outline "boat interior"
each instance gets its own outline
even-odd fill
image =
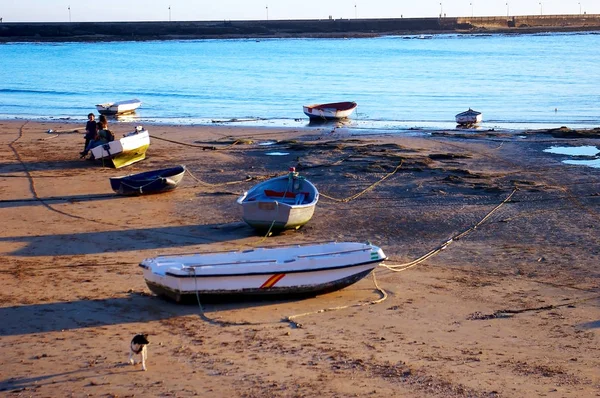
[[[255,201],[268,201],[277,202],[295,205],[298,205],[306,203],[310,203],[310,196],[309,192],[300,192],[278,191],[270,189],[266,189],[259,192],[251,197],[249,197],[246,201],[250,202]]]

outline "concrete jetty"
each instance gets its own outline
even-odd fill
[[[162,22],[73,22],[51,23],[0,23],[0,42],[33,41],[91,41],[176,40],[216,38],[338,37],[366,37],[388,35],[454,33],[495,33],[499,32],[516,33],[532,33],[548,31],[589,31],[600,30],[600,14],[583,14],[575,15],[464,17],[365,19],[283,20],[184,21]]]

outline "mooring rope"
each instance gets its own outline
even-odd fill
[[[450,245],[453,241],[461,238],[474,231],[479,226],[485,222],[492,214],[509,201],[517,190],[516,187],[507,198],[484,216],[481,220],[471,227],[450,239],[421,257],[408,263],[396,265],[390,265],[380,264],[379,266],[395,272],[402,272],[415,266],[443,250]],[[289,323],[295,327],[301,327],[301,324],[293,320],[297,318],[331,311],[335,311],[353,307],[378,304],[386,300],[388,296],[384,289],[380,288],[377,283],[374,270],[372,274],[376,289],[383,295],[380,299],[364,303],[321,309],[320,310],[297,314],[286,317],[283,321]]]
[[[403,159],[396,167],[394,170],[383,177],[379,180],[372,184],[368,187],[360,192],[349,197],[341,199],[335,198],[325,194],[321,193],[320,192],[320,196],[324,197],[331,200],[338,202],[348,202],[357,198],[369,191],[393,175],[402,167]]]
[[[458,234],[449,239],[436,248],[430,251],[417,259],[407,263],[394,265],[392,264],[381,264],[380,266],[395,272],[401,272],[413,267],[444,250],[455,241],[460,239],[473,232],[489,218],[494,213],[508,202],[517,191],[519,189],[514,188],[512,192],[499,204],[491,210],[473,226]]]
[[[527,312],[540,311],[545,311],[558,308],[571,306],[600,298],[600,295],[595,295],[593,296],[579,299],[565,303],[557,304],[552,304],[543,306],[535,307],[529,307],[518,309],[509,309],[497,310],[490,314],[484,314],[480,312],[476,312],[471,314],[466,318],[469,320],[486,320],[498,318],[508,318],[514,315],[523,313]]]
[[[186,173],[188,173],[192,178],[193,179],[200,184],[206,186],[215,187],[229,185],[237,184],[245,182],[248,182],[256,179],[260,179],[261,178],[255,177],[250,177],[250,176],[243,180],[225,182],[223,183],[218,183],[216,184],[205,182],[196,177],[189,169],[190,168],[186,168]]]
[[[326,308],[314,311],[288,316],[283,319],[282,318],[282,322],[286,322],[295,328],[302,328],[302,324],[294,320],[295,319],[306,316],[311,315],[350,308],[359,307],[378,304],[384,301],[388,298],[387,292],[379,286],[376,279],[375,270],[372,273],[373,281],[377,291],[379,292],[381,296],[379,299],[366,302],[352,304],[341,306]]]
[[[35,200],[39,201],[43,206],[52,211],[63,215],[77,219],[85,219],[87,218],[74,215],[58,210],[54,208],[50,205],[45,202],[38,194],[35,185],[35,181],[25,162],[21,158],[20,154],[14,145],[18,141],[23,137],[23,128],[27,125],[28,121],[19,127],[19,132],[17,138],[10,142],[8,145],[10,147],[18,161],[21,165],[27,177],[29,182],[30,190]]]
[[[195,293],[197,301],[200,311],[199,315],[201,319],[213,325],[222,326],[222,327],[229,326],[245,326],[254,325],[254,326],[267,324],[280,323],[278,322],[256,322],[242,321],[238,322],[228,321],[224,321],[208,317],[205,313],[203,306],[201,302],[199,292],[198,294],[197,276],[195,268],[190,268],[194,271]]]
[[[151,135],[150,136],[151,138],[168,142],[176,144],[185,146],[192,147],[200,148],[204,150],[224,150],[236,145],[242,141],[243,140],[236,140],[232,143],[228,145],[221,147],[211,146],[192,144],[187,143],[168,139]]]

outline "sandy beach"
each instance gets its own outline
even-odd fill
[[[0,396],[67,397],[167,397],[589,397],[600,396],[600,248],[598,236],[600,188],[600,169],[562,163],[568,157],[544,152],[549,146],[597,146],[600,131],[575,132],[563,129],[514,133],[458,131],[388,135],[359,135],[346,128],[303,129],[147,125],[152,140],[145,160],[117,170],[78,157],[83,145],[83,123],[17,121],[0,121],[0,253]],[[340,291],[303,300],[176,304],[150,294],[138,265],[141,260],[161,254],[202,252],[332,240],[370,242],[382,247],[399,273],[380,266],[365,279]],[[299,230],[268,237],[259,236],[241,220],[234,200],[258,181],[284,173],[292,166],[315,184],[322,195],[312,220]],[[190,172],[175,191],[157,196],[119,197],[111,190],[108,178],[184,163]],[[130,339],[138,332],[149,333],[147,371],[127,363]],[[110,127],[117,137],[133,129],[133,125],[115,124]],[[285,152],[287,156],[268,156],[266,152]],[[405,267],[430,252],[430,257]]]

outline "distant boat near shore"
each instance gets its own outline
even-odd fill
[[[304,106],[302,111],[312,120],[336,120],[348,118],[353,113],[357,106],[357,102],[335,102],[337,103],[314,104]]]
[[[482,113],[469,108],[467,111],[459,113],[455,117],[456,123],[460,126],[470,126],[478,124],[482,121]]]
[[[119,115],[132,113],[141,106],[141,101],[137,99],[132,99],[128,100],[115,102],[109,102],[96,105],[96,109],[100,114],[109,115]]]

